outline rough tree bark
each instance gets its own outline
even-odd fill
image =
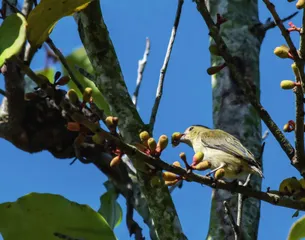
[[[257,86],[259,96],[260,81],[259,76],[259,54],[262,41],[264,36],[264,32],[260,30],[261,25],[258,18],[258,6],[256,0],[247,1],[209,0],[208,5],[212,17],[216,20],[216,14],[219,13],[229,21],[221,25],[221,33],[232,55],[241,58],[239,69],[243,72],[245,79],[249,80]],[[260,119],[253,108],[233,82],[229,70],[226,68],[212,77],[213,99],[213,115],[214,127],[222,129],[236,136],[247,147],[252,151],[255,156],[259,155],[261,147],[261,124]],[[231,198],[232,194],[226,191],[218,190],[214,190],[212,196],[212,204],[210,218],[210,224],[207,239],[234,239],[234,234],[228,218],[224,212],[223,201],[230,198],[229,203],[231,209],[233,213],[237,213],[237,196]],[[252,198],[245,200],[243,204],[242,223],[242,227],[244,239],[257,239],[257,235],[260,215],[260,203],[257,199]],[[253,176],[251,182],[251,186],[256,189],[260,189],[261,181],[258,177]],[[223,59],[212,55],[211,61],[214,66],[223,63]]]

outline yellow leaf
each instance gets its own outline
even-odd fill
[[[0,67],[5,63],[6,59],[10,59],[13,55],[17,55],[21,50],[24,43],[26,39],[26,26],[27,24],[25,19],[21,14],[17,13],[9,16],[4,20],[0,28]]]
[[[93,0],[41,0],[40,2],[29,15],[27,21],[28,21],[27,36],[30,43],[32,47],[38,47],[47,39],[49,35],[52,31],[56,23],[63,17],[71,15],[76,12],[80,11],[88,6],[88,4]]]

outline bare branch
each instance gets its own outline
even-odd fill
[[[169,42],[168,46],[163,65],[161,69],[159,79],[156,96],[155,102],[152,111],[149,124],[150,126],[151,132],[153,132],[154,125],[155,123],[158,110],[161,99],[163,92],[163,88],[165,76],[170,58],[176,34],[180,19],[182,8],[184,1],[185,0],[178,0],[178,4],[177,8],[176,15]]]
[[[263,24],[263,27],[264,31],[270,30],[271,29],[275,27],[276,27],[276,23],[269,18],[268,18],[265,24]],[[292,14],[280,20],[283,22],[285,22],[291,19],[296,16],[299,12],[297,11]]]
[[[224,201],[223,203],[224,207],[224,210],[227,215],[229,219],[229,221],[231,225],[232,229],[234,233],[235,240],[238,240],[239,238],[240,233],[240,229],[239,227],[236,223],[234,219],[234,217],[232,212],[229,206],[227,201]]]
[[[236,224],[238,227],[240,231],[239,230],[239,234],[237,234],[237,240],[241,240],[242,238],[243,233],[242,228],[243,230],[242,225],[243,207],[245,195],[244,197],[240,192],[238,195],[237,216],[236,217]],[[243,184],[240,180],[238,183],[238,184],[243,186],[246,187],[248,186],[251,180],[251,174],[249,174],[246,179],[244,183]]]
[[[142,59],[138,61],[138,68],[137,72],[138,72],[136,84],[136,87],[133,96],[132,100],[136,107],[137,105],[137,103],[139,92],[143,77],[143,72],[144,72],[147,61],[147,58],[149,54],[150,50],[150,41],[148,37],[146,39],[146,45],[143,57]]]

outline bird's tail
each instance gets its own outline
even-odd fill
[[[262,170],[258,167],[256,166],[251,166],[251,168],[255,174],[256,173],[259,174],[261,178],[264,178]]]

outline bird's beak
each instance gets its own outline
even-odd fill
[[[185,133],[182,133],[180,136],[180,140],[182,143],[185,139]]]

